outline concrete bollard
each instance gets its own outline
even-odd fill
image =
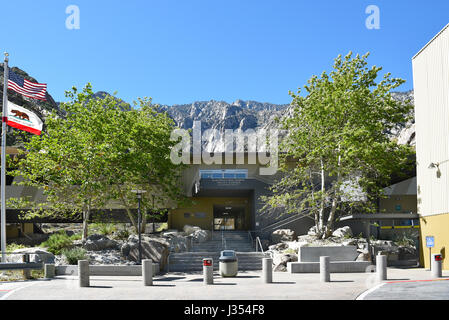
[[[323,282],[330,282],[330,257],[328,256],[320,256],[320,281]]]
[[[263,258],[262,263],[262,271],[263,283],[272,283],[273,270],[272,265],[273,261],[272,258]]]
[[[152,286],[153,284],[153,263],[151,259],[146,259],[142,261],[142,273],[144,286]]]
[[[26,279],[31,279],[31,270],[24,269],[23,272],[23,278]],[[29,254],[26,254],[22,255],[22,262],[25,263],[29,263],[30,261],[30,256]]]
[[[387,280],[387,256],[385,255],[377,255],[376,258],[376,266],[377,280],[379,281],[383,281]]]
[[[206,258],[208,259],[203,259],[203,278],[204,276],[203,283],[206,285],[210,285],[214,283],[213,274],[213,259],[211,258]]]
[[[90,279],[89,264],[88,260],[79,260],[78,263],[78,268],[79,286],[82,287],[89,287],[90,285]]]
[[[442,255],[440,254],[432,254],[431,269],[431,274],[432,278],[441,278],[442,276]]]
[[[44,275],[45,279],[50,279],[55,277],[55,265],[53,264],[45,264],[44,267]]]

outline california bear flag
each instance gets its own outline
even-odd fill
[[[25,131],[38,135],[40,135],[42,130],[43,124],[42,120],[34,113],[9,101],[8,102],[7,125]]]

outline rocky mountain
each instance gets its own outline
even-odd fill
[[[248,101],[238,100],[232,103],[212,100],[180,105],[164,106],[161,109],[167,112],[175,121],[177,126],[184,129],[192,129],[194,121],[201,121],[201,128],[203,132],[208,129],[217,129],[220,134],[216,137],[207,134],[203,146],[204,150],[219,152],[224,151],[223,142],[224,133],[226,129],[240,129],[244,131],[248,129],[252,129],[256,130],[260,128],[266,129],[275,128],[278,126],[276,119],[289,115],[290,105],[286,104],[281,105],[268,103],[262,103],[254,101]],[[396,130],[392,133],[392,138],[396,138],[400,144],[415,145],[414,120],[410,122],[405,124],[399,124]],[[410,100],[413,104],[413,91],[397,92],[392,93],[393,98],[403,102]]]
[[[289,105],[281,105],[251,101],[238,100],[232,103],[212,100],[210,101],[195,102],[190,104],[167,106],[162,106],[161,109],[167,112],[174,120],[177,126],[184,129],[192,129],[194,121],[201,121],[201,128],[202,132],[208,129],[215,129],[219,131],[220,137],[215,137],[212,135],[207,136],[203,146],[205,150],[218,152],[224,150],[223,143],[222,144],[225,130],[230,129],[234,130],[239,129],[245,132],[247,129],[268,128],[275,127],[276,119],[282,116],[284,112],[288,109]]]
[[[416,139],[415,124],[414,111],[412,111],[411,119],[408,123],[400,124],[397,131],[393,133],[397,140],[399,144],[406,144],[416,146]],[[403,102],[409,101],[414,105],[414,92],[415,91],[411,90],[406,92],[396,92],[391,95],[396,99]]]
[[[224,131],[228,129],[245,131],[249,129],[269,129],[278,127],[277,119],[289,115],[290,104],[274,104],[240,100],[230,103],[219,101],[211,100],[209,101],[198,101],[190,104],[174,105],[170,106],[164,105],[160,107],[160,111],[165,111],[172,117],[179,128],[192,129],[194,121],[201,121],[201,128],[203,132],[208,129],[215,129],[219,131],[219,136],[208,135],[203,143],[204,150],[219,152],[224,150],[223,143]],[[48,112],[55,109],[59,111],[59,105],[47,92],[47,101],[40,101],[28,98],[9,90],[7,99],[17,104],[35,112],[44,120]],[[415,145],[415,133],[414,120],[404,124],[399,124],[397,130],[391,136],[398,139],[397,143]],[[400,101],[410,100],[413,104],[413,91],[392,93],[393,97]],[[19,68],[13,67],[14,72],[31,81],[39,82]],[[17,139],[9,130],[8,135],[8,145],[16,145]],[[3,64],[0,64],[0,93],[2,96],[3,84]],[[116,97],[118,103],[125,109],[131,108],[129,104]],[[110,94],[100,91],[95,94],[96,97],[103,97]],[[2,102],[0,98],[0,107]]]

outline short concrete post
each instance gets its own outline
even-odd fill
[[[146,259],[142,261],[142,273],[144,286],[152,286],[153,284],[153,263],[151,259]]]
[[[320,256],[320,281],[323,282],[330,282],[330,257],[328,256]]]
[[[441,254],[432,254],[431,269],[431,274],[432,278],[441,278],[442,276],[442,261]]]
[[[379,281],[383,281],[387,280],[387,256],[385,255],[377,255],[376,258],[376,266],[377,280]]]
[[[82,287],[89,287],[90,285],[90,279],[89,264],[88,260],[78,260],[78,268],[79,286]]]
[[[203,283],[206,285],[210,285],[214,283],[213,274],[213,259],[211,258],[206,258],[208,259],[203,259],[203,276],[204,278]]]
[[[23,278],[26,279],[31,279],[31,270],[25,269],[23,271]],[[30,258],[29,254],[26,254],[22,255],[22,262],[24,263],[28,263],[30,262]]]
[[[46,279],[50,279],[55,277],[55,265],[53,264],[45,264],[44,267],[44,276]]]
[[[262,272],[263,282],[266,283],[272,283],[272,277],[273,273],[272,266],[272,258],[263,258],[262,263],[262,268],[263,268]]]

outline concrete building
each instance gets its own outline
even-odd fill
[[[439,33],[412,58],[413,69],[415,104],[416,133],[417,173],[417,205],[420,216],[421,234],[421,247],[426,250],[426,236],[434,236],[435,246],[431,253],[442,253],[444,258],[443,269],[449,269],[449,261],[445,255],[449,247],[449,24]],[[423,254],[424,267],[429,267],[429,254]]]
[[[251,154],[245,154],[240,164],[190,164],[183,172],[182,183],[184,192],[192,201],[190,205],[176,208],[170,210],[168,220],[169,228],[181,230],[186,225],[194,225],[209,230],[222,230],[253,231],[261,237],[268,237],[271,232],[277,228],[289,228],[294,230],[299,234],[305,234],[313,224],[313,220],[302,215],[292,216],[282,215],[282,212],[269,214],[262,211],[263,203],[259,197],[270,194],[269,188],[279,176],[279,172],[272,175],[260,175],[260,170],[263,166],[257,161],[250,161]]]

